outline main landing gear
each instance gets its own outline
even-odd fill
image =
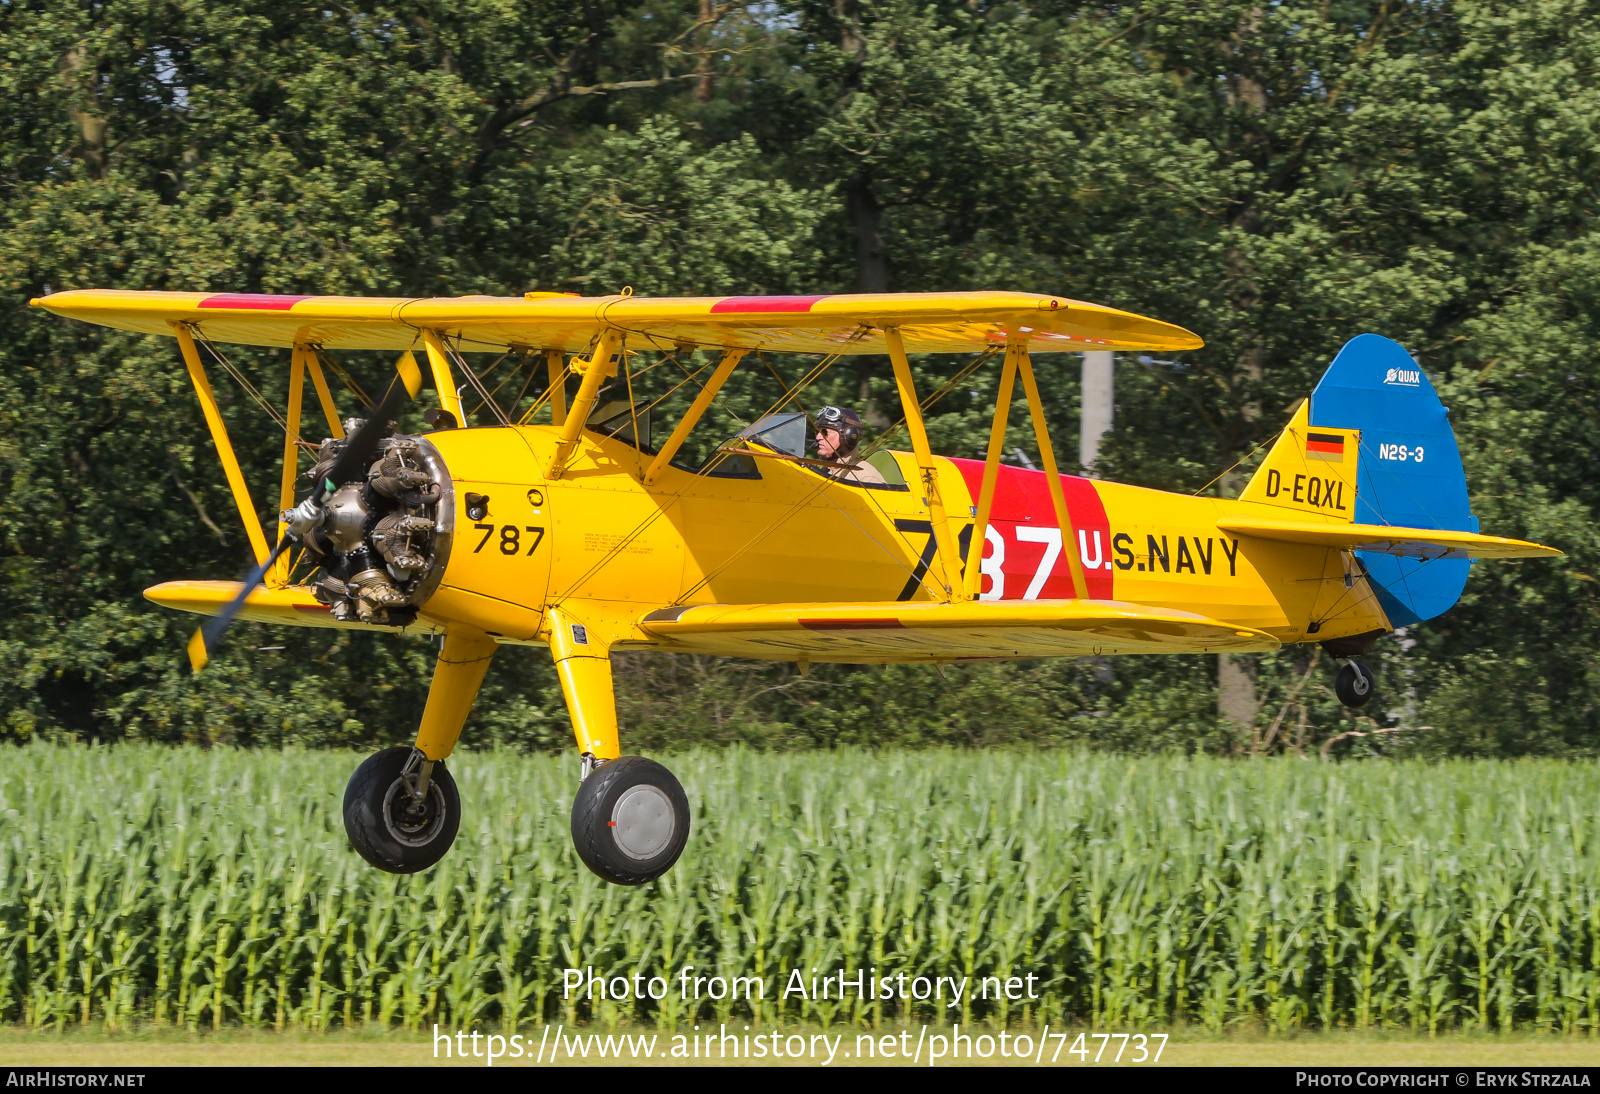
[[[420,750],[406,746],[384,749],[361,764],[348,784],[343,809],[346,831],[355,850],[372,865],[391,873],[412,873],[432,867],[450,849],[460,824],[460,799],[454,781],[442,763],[429,762]]]
[[[578,855],[591,871],[606,881],[623,885],[640,885],[662,876],[677,860],[685,847],[691,826],[688,800],[678,780],[665,767],[647,758],[632,756],[609,761],[590,772],[581,784],[572,809],[571,832]]]
[[[347,786],[343,813],[347,834],[354,849],[373,866],[391,873],[413,873],[436,864],[451,847],[460,825],[461,805],[455,783],[443,762],[453,749],[496,647],[494,639],[481,632],[451,629],[441,649],[415,746],[387,748],[361,763]]]
[[[688,799],[678,780],[664,766],[643,757],[620,756],[609,648],[601,633],[575,621],[559,607],[548,610],[549,642],[583,762],[584,775],[571,812],[571,832],[579,858],[599,877],[614,884],[639,885],[656,879],[672,867],[684,849],[691,829]]]
[[[639,756],[620,756],[608,645],[601,634],[573,621],[559,609],[549,609],[550,646],[583,759],[583,774],[571,812],[571,833],[580,860],[600,878],[618,885],[640,885],[658,878],[674,865],[686,846],[691,826],[690,806],[682,785],[663,765]],[[415,746],[388,748],[365,761],[352,776],[345,795],[344,820],[354,850],[375,867],[393,873],[412,873],[436,864],[450,848],[460,825],[461,804],[455,783],[445,767],[497,646],[493,638],[482,632],[453,627],[444,640]]]

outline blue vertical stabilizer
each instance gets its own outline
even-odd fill
[[[1448,416],[1428,377],[1401,345],[1375,334],[1362,334],[1344,345],[1310,397],[1310,425],[1361,430],[1361,445],[1355,522],[1477,532],[1479,523],[1471,514],[1463,467]],[[1392,626],[1399,627],[1439,616],[1456,602],[1464,587],[1471,564],[1468,560],[1425,560],[1397,557],[1357,551]]]

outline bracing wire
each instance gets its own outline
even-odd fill
[[[313,347],[319,362],[327,367],[357,398],[360,403],[370,411],[375,405],[373,401],[354,379],[352,375],[329,353],[320,346]]]
[[[707,362],[688,375],[663,394],[646,405],[645,410],[648,411],[663,403],[687,384],[713,366],[715,362]]]
[[[852,524],[870,542],[876,546],[894,563],[906,571],[909,576],[936,598],[941,591],[929,583],[929,571],[925,571],[919,577],[916,566],[908,566],[903,558],[896,556],[864,527],[842,506],[828,492],[820,495]],[[881,516],[888,517],[881,504],[875,496],[875,491],[865,490],[868,499]],[[906,543],[907,547],[911,546],[905,534],[890,521],[889,528]],[[912,554],[917,555],[913,549]]]
[[[537,397],[529,408],[518,420],[517,425],[528,425],[552,397],[557,388],[570,373],[570,366],[564,364],[556,385],[550,385]],[[670,362],[676,363],[677,351],[675,350],[659,360],[633,374],[635,379],[643,376],[655,368]],[[524,386],[523,393],[530,386],[538,370],[536,366],[530,370],[528,382]],[[658,403],[668,396],[663,396],[652,404]],[[530,360],[538,360],[530,354]],[[520,393],[517,402],[523,397]],[[668,395],[677,390],[675,387]],[[516,403],[511,408],[515,409]]]
[[[1274,442],[1283,435],[1284,430],[1280,429],[1257,445],[1247,453],[1200,488],[1195,491],[1191,496],[1199,496],[1208,489],[1247,461],[1263,448]]]
[[[676,597],[672,604],[679,604],[708,584],[807,506],[816,497],[838,480],[821,473],[807,494],[790,505],[787,511],[750,539],[718,566]],[[671,507],[663,504],[626,535],[568,588],[577,591],[626,549]],[[918,401],[923,411],[932,407],[999,353],[999,348],[991,347],[978,355],[932,393]],[[842,352],[825,357],[806,373],[793,389],[777,377],[786,394],[755,420],[774,415],[820,377],[824,371],[842,357]],[[867,455],[879,450],[906,424],[904,415],[867,448]],[[732,454],[724,448],[701,470],[702,474],[718,465]],[[715,404],[743,427],[745,421],[717,396]],[[673,391],[695,378],[707,365],[692,374],[682,362],[673,361],[687,376]],[[887,553],[886,549],[840,507],[834,503],[859,530]],[[929,583],[929,576],[924,574],[919,583],[937,597],[938,593]],[[915,577],[917,572],[900,559],[894,560]],[[904,532],[893,529],[910,549],[912,545]],[[670,496],[673,504],[682,499],[680,493]],[[871,501],[883,512],[875,497]]]
[[[538,372],[538,362],[542,361],[542,355],[536,356],[530,352],[525,352],[524,356],[529,365],[526,379],[509,407],[514,414],[517,406],[521,403]],[[519,420],[519,424],[524,424]]]
[[[290,435],[287,419],[269,402],[241,370],[228,359],[215,344],[191,327],[191,332],[199,344],[203,346],[253,402],[259,406],[286,436]],[[293,437],[295,445],[310,448],[316,447],[305,440],[296,432]]]
[[[521,373],[523,365],[528,365],[526,378],[514,398],[508,405],[509,411],[507,419],[516,412],[516,408],[524,397],[538,372],[538,363],[543,360],[542,355],[536,355],[525,347],[519,347],[515,352],[518,363],[489,393],[492,397],[508,384],[516,380]],[[468,415],[469,418],[483,408],[485,404],[481,401]],[[488,375],[492,367],[480,374],[480,378]],[[526,424],[526,418],[518,420],[517,424]],[[513,351],[504,356],[510,356]]]
[[[454,363],[460,367],[470,384],[482,400],[481,406],[486,405],[491,409],[502,425],[508,427],[512,424],[506,414],[492,398],[480,379],[464,358],[459,349],[447,340],[441,340],[446,352]],[[463,427],[468,423],[462,422]]]
[[[519,363],[519,367],[514,367],[508,375],[500,380],[495,387],[488,394],[492,396],[517,376],[523,356],[515,347],[504,352],[482,372],[478,374],[480,379],[486,378],[502,363],[508,358],[516,356]],[[469,419],[484,407],[485,403],[481,402],[466,415]]]
[[[561,389],[570,373],[570,368],[566,362],[564,353],[561,372],[534,400],[528,409],[518,421],[519,426],[529,424],[546,403],[550,401],[557,390]],[[533,378],[530,374],[530,383]],[[533,372],[538,372],[536,367]]]

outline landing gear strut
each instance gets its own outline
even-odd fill
[[[550,646],[583,760],[583,778],[571,810],[571,832],[578,855],[595,874],[612,884],[639,885],[656,879],[673,867],[685,848],[691,827],[689,801],[679,781],[661,764],[639,756],[620,756],[609,646],[603,632],[576,621],[556,606],[548,609]],[[494,636],[464,627],[447,630],[414,747],[389,748],[365,760],[351,779],[344,799],[344,820],[351,844],[370,864],[391,873],[412,873],[432,867],[450,849],[460,825],[460,797],[443,760],[451,754],[497,645]]]
[[[415,745],[385,749],[362,763],[348,783],[343,810],[347,834],[355,850],[374,867],[393,873],[412,873],[429,868],[442,858],[456,838],[461,816],[460,796],[444,761],[454,747],[497,645],[490,636],[460,628],[446,633]]]
[[[1353,709],[1363,707],[1373,697],[1375,680],[1373,674],[1365,665],[1353,660],[1345,660],[1336,677],[1335,684],[1335,692],[1342,705]]]
[[[571,833],[579,857],[598,877],[618,885],[639,885],[654,880],[670,869],[681,855],[690,833],[690,812],[687,798],[678,780],[663,766],[644,757],[620,755],[610,651],[602,630],[580,623],[559,606],[548,609],[550,647],[583,761],[583,777],[571,811]]]

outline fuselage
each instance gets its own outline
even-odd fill
[[[558,436],[551,426],[450,430],[429,435],[453,484],[453,525],[439,585],[421,609],[423,619],[438,625],[467,624],[508,642],[539,642],[546,605],[582,602],[587,619],[606,620],[618,646],[661,646],[633,623],[662,605],[886,602],[948,599],[929,514],[911,453],[885,453],[889,484],[867,488],[829,478],[823,469],[776,454],[745,458],[734,474],[704,474],[674,465],[648,487],[640,481],[652,457],[619,439],[586,433],[561,478],[549,482],[545,476]],[[1042,473],[1003,465],[981,558],[981,599],[1063,599],[1073,596],[1066,550],[1079,553],[1089,598],[1184,610],[1268,632],[1283,642],[1323,641],[1389,627],[1355,560],[1340,550],[1227,535],[1216,524],[1230,515],[1276,512],[1256,503],[1182,495],[1084,478],[1063,476],[1073,543],[1061,534]],[[969,555],[982,462],[937,459],[938,488],[963,559]]]

